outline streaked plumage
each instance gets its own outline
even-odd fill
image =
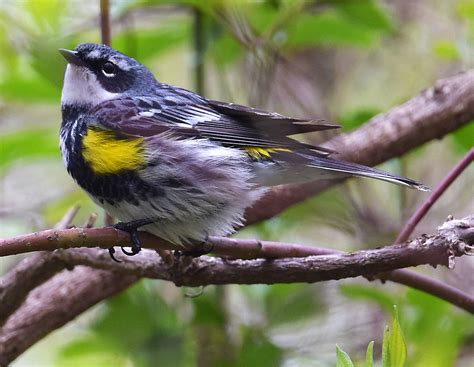
[[[65,77],[62,99],[63,121],[61,128],[61,151],[68,171],[80,186],[86,190],[94,200],[112,215],[124,222],[147,218],[155,222],[142,228],[178,245],[194,241],[202,241],[208,235],[228,235],[241,222],[244,210],[255,202],[269,186],[349,175],[365,176],[425,190],[424,186],[410,179],[397,176],[368,167],[332,159],[329,150],[299,142],[289,137],[294,134],[331,129],[337,126],[287,117],[240,105],[209,100],[192,92],[158,82],[148,70],[136,61],[106,46],[91,44],[80,44],[74,52],[62,51],[69,62]]]

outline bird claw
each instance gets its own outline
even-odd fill
[[[149,219],[140,219],[142,220],[137,220],[129,222],[120,222],[112,226],[116,229],[124,231],[130,233],[131,245],[131,251],[125,250],[123,246],[121,248],[123,253],[128,256],[133,256],[137,254],[141,251],[141,242],[138,233],[138,229],[139,227],[153,223],[153,221]],[[112,259],[117,262],[121,262],[114,257],[115,250],[112,246],[109,250],[109,254]]]
[[[115,254],[115,250],[114,247],[110,247],[108,250],[109,254],[113,261],[118,262],[116,263],[121,263],[121,261],[116,258],[114,254]]]
[[[204,247],[207,243],[207,236],[206,239],[193,249],[187,251],[177,250],[174,251],[176,257],[188,256],[196,258],[204,255],[208,254],[213,251],[215,245],[211,244],[210,243],[210,248],[204,248]]]

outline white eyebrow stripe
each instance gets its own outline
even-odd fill
[[[101,54],[100,54],[99,50],[95,50],[91,51],[88,55],[88,57],[93,59],[97,59],[99,58]]]
[[[113,57],[111,59],[110,57],[110,62],[114,63],[116,65],[121,69],[125,71],[126,71],[130,70],[131,67],[127,61],[121,58],[117,58]]]

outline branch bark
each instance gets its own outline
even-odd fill
[[[474,119],[474,69],[461,74],[438,81],[435,85],[404,104],[375,117],[359,129],[353,132],[341,135],[330,141],[325,145],[339,152],[339,158],[369,165],[374,165],[407,152],[412,148],[453,131]],[[77,269],[72,272],[64,271],[31,292],[22,306],[8,320],[0,332],[0,356],[9,353],[0,363],[8,363],[31,345],[49,332],[63,325],[92,305],[109,296],[126,288],[135,281],[136,277],[125,279],[122,274],[106,271],[92,270],[75,273]],[[251,209],[247,211],[247,224],[258,222],[274,216],[288,207],[322,191],[334,183],[321,182],[295,186],[277,187]],[[21,322],[21,317],[31,318],[35,315],[36,325],[45,325],[39,333],[30,333],[29,329]],[[16,338],[25,338],[29,340],[18,341],[15,353],[11,351],[12,346],[6,346],[5,341],[17,339],[5,339],[5,335],[14,335],[16,329]],[[68,288],[67,297],[57,291],[58,287],[75,284],[79,286]],[[106,282],[106,290],[100,295],[96,291],[102,282]],[[61,296],[66,297],[74,306],[63,308],[70,303],[63,302]],[[253,247],[259,247],[260,243],[256,241]],[[44,308],[46,312],[38,312]],[[47,262],[43,269],[49,266]]]
[[[310,283],[359,276],[371,277],[381,273],[400,268],[428,264],[434,266],[441,265],[450,266],[454,258],[470,253],[473,243],[467,244],[459,238],[474,229],[474,217],[472,217],[468,226],[459,228],[451,226],[441,227],[436,235],[425,235],[406,243],[383,247],[378,249],[364,250],[351,253],[335,253],[326,255],[273,259],[256,259],[248,260],[203,256],[198,258],[184,257],[175,257],[170,261],[166,261],[148,251],[135,258],[122,258],[122,264],[111,261],[107,252],[94,249],[71,249],[58,252],[58,257],[69,266],[83,265],[130,275],[172,281],[178,286],[188,286],[193,287],[214,284],[264,284],[306,282]],[[474,313],[474,298],[470,312]]]
[[[52,279],[33,290],[27,299],[9,319],[0,330],[0,366],[6,366],[13,360],[32,345],[50,332],[62,326],[100,301],[117,293],[134,283],[138,278],[132,275],[124,275],[80,266],[71,271],[65,271],[56,275]]]

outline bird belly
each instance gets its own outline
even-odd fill
[[[183,245],[202,241],[209,235],[228,235],[242,224],[245,209],[253,204],[266,191],[252,183],[253,172],[246,153],[235,149],[226,148],[206,140],[173,140],[168,137],[155,136],[145,142],[147,166],[137,171],[137,177],[143,184],[153,188],[159,194],[145,195],[146,191],[142,190],[142,195],[134,194],[135,202],[128,200],[112,202],[106,200],[99,201],[95,198],[96,202],[121,221],[129,221],[146,218],[154,221],[154,223],[140,228],[178,245]]]

